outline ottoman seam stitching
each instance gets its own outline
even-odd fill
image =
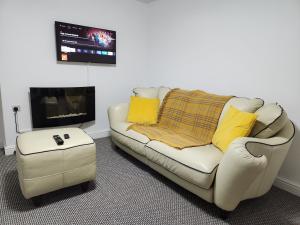
[[[28,156],[26,155],[40,154],[53,151],[62,151],[64,150],[73,148],[87,145],[91,145],[95,144],[95,142],[84,144],[73,146],[66,148],[55,149],[43,151],[32,153],[25,154],[21,152],[21,151],[18,145],[18,141],[17,144],[17,148],[18,148],[21,155],[23,155]]]
[[[40,178],[44,178],[56,175],[62,174],[73,171],[80,168],[92,165],[92,164],[96,164],[96,162],[91,162],[93,163],[90,163],[84,166],[78,167],[74,169],[69,170],[57,173],[49,175],[42,176],[31,178],[25,178],[22,180],[32,180]]]

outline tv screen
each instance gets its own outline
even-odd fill
[[[116,64],[116,32],[109,30],[78,25],[60,22],[56,21],[55,24],[56,41],[57,55],[57,61],[76,62],[88,62],[97,63]]]

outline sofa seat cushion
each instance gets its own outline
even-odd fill
[[[223,155],[224,154],[212,145],[201,146],[197,147],[186,148],[181,150],[175,149],[161,142],[156,141],[152,141],[147,144],[145,148],[146,156],[149,160],[161,166],[183,179],[202,188],[206,189],[210,188],[213,182],[217,169],[219,163]]]
[[[145,156],[145,151],[144,146],[150,141],[148,137],[132,130],[127,130],[128,126],[129,126],[133,123],[123,122],[121,122],[116,124],[115,123],[114,127],[111,127],[111,134],[113,138],[121,144],[124,145],[129,148],[141,155]]]

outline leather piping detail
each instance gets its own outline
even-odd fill
[[[209,190],[212,185],[208,188],[204,188],[191,182],[192,181],[189,181],[179,176],[173,172],[169,170],[155,162],[151,160],[150,160],[143,155],[139,154],[141,153],[136,152],[129,148],[130,150],[131,151],[142,157],[146,158],[147,159],[152,163],[155,164],[163,169],[164,169],[169,172],[173,174],[179,178],[185,181],[186,182],[196,186],[202,189]],[[165,177],[165,176],[160,173],[154,169],[150,166],[146,164],[149,167],[158,173]],[[115,141],[117,142],[121,145],[123,144],[119,143],[116,139]],[[132,154],[131,156],[138,160],[139,159],[135,158]],[[146,147],[150,148],[149,147],[145,145],[145,147]],[[121,147],[118,148],[122,149]],[[169,179],[168,177],[167,179]]]
[[[123,136],[138,142],[142,144],[146,144],[145,145],[149,143],[150,141],[145,143],[140,141],[128,136],[123,134],[124,133],[119,132],[112,128],[111,129],[111,130]]]
[[[65,150],[73,148],[82,146],[91,145],[95,144],[95,142],[89,143],[78,145],[73,146],[66,148],[59,148],[51,150],[37,152],[25,154],[23,153],[22,152],[19,147],[18,142],[18,137],[19,137],[18,135],[16,142],[17,148],[20,154],[25,156],[30,155],[36,154],[40,154],[48,152],[56,151]]]
[[[224,105],[221,113],[218,120],[218,124],[217,124],[218,126],[221,121],[220,120],[221,115],[223,112],[225,106],[231,99],[236,98],[251,100],[251,98],[246,97],[242,97],[232,96]],[[262,107],[263,107],[265,103],[263,99],[259,98],[255,98],[253,99],[258,99],[262,101],[262,104],[256,111]]]
[[[73,169],[68,170],[53,174],[45,175],[37,177],[29,178],[23,178],[24,181],[29,181],[41,179],[50,177],[58,175],[64,175],[65,173],[69,173],[73,171],[77,171],[75,170],[79,169],[93,165],[96,165],[96,162],[91,162],[93,163],[90,163],[80,167],[77,167]]]
[[[268,125],[264,128],[256,133],[253,137],[255,137],[263,131],[265,130],[275,123],[282,115],[284,111],[284,109],[280,106],[282,105],[276,104],[280,107],[281,111],[280,115],[276,118]]]
[[[185,164],[174,159],[159,152],[152,148],[147,145],[150,141],[151,143],[151,139],[149,142],[145,143],[139,141],[133,138],[127,136],[111,128],[113,131],[122,135],[138,142],[142,144],[145,144],[144,148],[145,147],[150,148],[152,150],[162,155],[163,155],[168,158],[189,168],[201,173],[206,174],[212,174],[216,168],[217,168],[219,164],[215,166],[213,170],[210,172],[206,172],[198,170]]]
[[[179,178],[189,183],[198,187],[202,189],[209,190],[211,187],[213,183],[213,181],[209,188],[205,188],[195,184],[190,181],[186,180],[186,179],[179,176],[173,172],[169,170],[155,162],[151,161],[151,163],[153,163],[169,172],[173,174]],[[160,173],[157,171],[156,171],[156,172]],[[149,165],[148,166],[151,168]]]
[[[152,148],[147,145],[144,146],[148,148],[149,148],[154,151],[174,161],[187,167],[198,172],[205,174],[212,174],[216,168],[217,168],[219,164],[216,165],[211,172],[206,172],[199,170],[187,165],[172,158],[160,152],[159,152],[156,150]]]
[[[295,126],[293,122],[291,120],[290,122],[292,123],[293,127],[293,133],[291,137],[286,141],[282,143],[273,145],[271,144],[264,143],[256,141],[247,141],[245,144],[245,148],[248,152],[250,154],[254,157],[259,158],[263,156],[261,155],[255,155],[250,152],[247,147],[248,144],[254,143],[263,145],[273,147],[280,146],[288,143],[294,138],[295,134]]]
[[[262,104],[254,113],[265,105],[265,101],[262,99],[257,97],[253,99],[258,99],[262,101]]]
[[[140,89],[138,88],[143,89],[145,89],[145,87],[137,87],[133,89],[132,90],[133,93],[136,97],[138,94],[136,91],[136,89]],[[157,88],[158,92],[159,90],[159,88],[161,87],[147,87],[150,88]]]
[[[126,146],[122,144],[117,140],[113,137],[111,137],[113,142],[117,142],[121,145],[127,147],[125,148],[131,149],[129,150],[137,154],[142,157],[146,158],[145,155],[140,154],[142,153],[137,152]],[[121,148],[119,146],[116,147]]]
[[[257,98],[259,97],[253,98],[245,97],[231,96],[234,98],[240,98],[249,100],[256,99],[257,99],[262,101],[262,104],[258,109],[262,107],[263,105],[264,107],[265,101],[261,98]]]
[[[235,98],[241,98],[250,100],[254,99],[258,99],[262,101],[262,107],[264,105],[265,101],[261,98],[257,97],[253,98],[246,97],[232,96]]]
[[[259,97],[255,98],[256,99],[258,99],[262,101],[262,105],[257,109],[259,109],[263,106],[265,105],[265,101],[261,98],[257,98]]]

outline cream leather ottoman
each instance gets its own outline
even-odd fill
[[[27,199],[66,187],[84,183],[84,184],[88,184],[87,182],[95,179],[96,175],[96,146],[92,138],[87,135],[84,131],[78,128],[63,128],[61,129],[53,129],[29,132],[19,135],[17,139],[17,150],[16,154],[17,158],[17,167],[19,180],[22,192],[25,198]],[[64,145],[57,145],[52,135],[60,135],[64,142]],[[69,134],[70,138],[68,139],[64,139],[64,134]]]

